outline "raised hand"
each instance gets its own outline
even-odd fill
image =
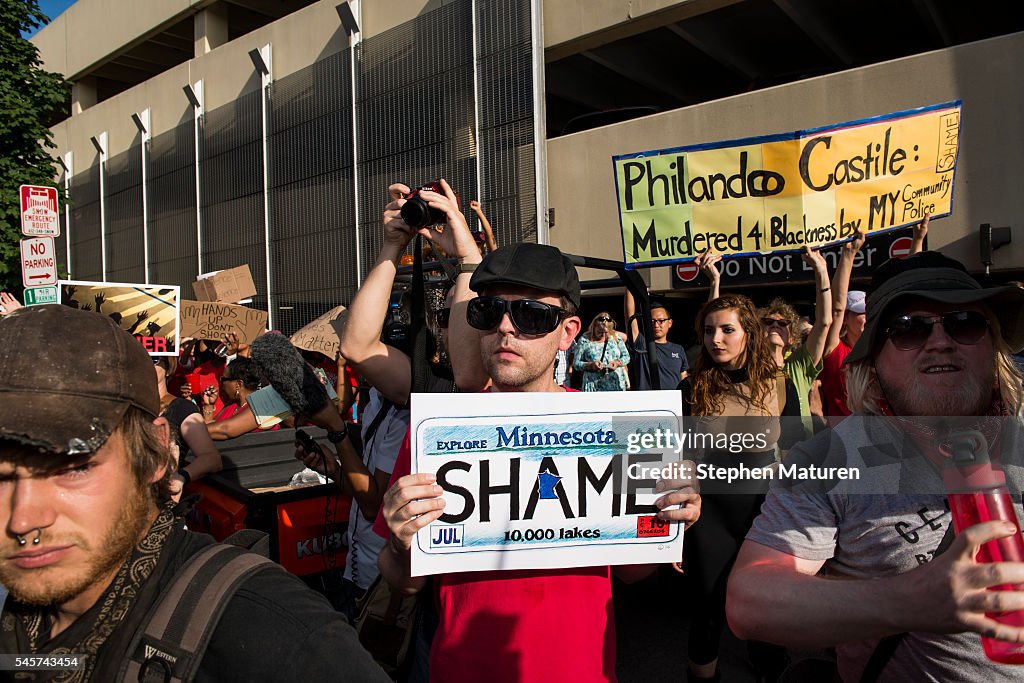
[[[130,327],[128,331],[130,334],[134,334],[137,332],[143,321],[147,319],[148,315],[148,309],[137,314],[136,320]]]
[[[721,274],[716,264],[722,261],[722,256],[715,253],[710,249],[697,256],[695,263],[704,275],[713,283],[720,282]]]
[[[408,245],[415,233],[413,229],[407,225],[401,217],[400,211],[405,202],[405,197],[410,191],[409,187],[401,183],[396,183],[389,186],[388,190],[392,200],[386,207],[383,215],[384,229],[384,241],[403,249]]]
[[[914,226],[913,231],[911,254],[916,254],[923,250],[924,246],[924,242],[928,232],[930,218],[930,214],[926,212],[922,220]]]
[[[440,181],[444,194],[426,190],[420,192],[420,196],[432,208],[443,211],[447,217],[447,224],[438,226],[426,226],[419,229],[418,233],[429,239],[449,256],[463,257],[473,254],[478,255],[479,251],[464,216],[459,208],[458,199],[446,180],[442,179]]]
[[[239,341],[236,333],[230,332],[222,335],[221,340],[225,347],[225,355],[246,355],[245,353],[249,346],[249,345]]]
[[[812,249],[809,245],[804,245],[801,255],[802,260],[816,272],[823,272],[827,273],[827,263],[824,258],[818,250]]]
[[[23,307],[21,303],[12,295],[5,291],[0,292],[0,315],[7,315],[18,309]]]
[[[843,254],[851,257],[856,255],[863,246],[866,241],[866,234],[859,230],[858,229],[851,238],[847,242],[843,244],[842,250]]]

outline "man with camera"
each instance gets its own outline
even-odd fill
[[[465,322],[465,303],[472,295],[468,287],[468,278],[459,275],[470,272],[481,257],[451,188],[443,179],[413,193],[405,184],[397,183],[388,187],[392,202],[385,207],[383,241],[378,257],[349,307],[348,321],[341,342],[340,352],[368,384],[377,388],[386,399],[399,406],[407,405],[412,385],[412,368],[411,351],[381,339],[400,259],[412,239],[418,234],[436,244],[450,257],[459,259],[458,274],[448,294],[451,328],[447,340],[450,355],[464,357],[468,361],[453,368],[455,386],[464,391],[477,391],[486,385],[487,377],[473,345],[475,335]],[[416,225],[412,228],[403,218],[402,212],[409,198],[413,200],[405,212]]]
[[[392,200],[384,211],[384,240],[376,262],[349,307],[346,327],[341,339],[340,353],[370,387],[370,397],[361,417],[362,454],[342,442],[345,426],[337,415],[327,415],[328,438],[336,443],[338,457],[321,460],[319,455],[297,447],[296,457],[338,482],[356,500],[360,514],[353,514],[348,531],[349,559],[344,572],[345,588],[339,608],[351,617],[356,613],[356,603],[377,577],[377,556],[384,542],[372,529],[398,455],[398,450],[409,424],[408,400],[413,387],[413,364],[429,364],[427,385],[419,390],[448,392],[456,386],[469,390],[480,390],[487,381],[479,362],[451,375],[431,363],[429,358],[414,358],[408,323],[388,320],[399,260],[416,233],[424,235],[452,255],[466,254],[459,261],[472,265],[481,259],[450,186],[443,179],[413,192],[401,183],[388,187]],[[460,310],[471,294],[463,281],[460,289],[458,281],[447,294],[448,306]],[[457,349],[466,343],[468,327],[457,319],[451,327],[462,332],[449,342]]]
[[[478,680],[482,676],[498,681],[543,680],[603,681],[614,680],[615,640],[611,593],[611,568],[603,566],[584,568],[453,573],[431,578],[439,620],[430,655],[430,673],[432,680],[455,681]],[[576,312],[580,302],[580,284],[572,262],[552,246],[521,243],[504,246],[483,258],[470,279],[465,273],[459,276],[479,295],[462,308],[478,357],[491,381],[491,392],[565,392],[553,380],[556,352],[567,349],[582,326]],[[410,457],[408,436],[396,464],[393,484],[385,496],[382,514],[388,541],[378,560],[382,575],[396,589],[412,595],[427,586],[427,577],[411,577],[410,548],[416,533],[440,517],[445,504],[434,475],[409,473]],[[686,481],[673,481],[663,490],[672,489],[658,500],[659,518],[693,523],[699,515],[700,499]],[[633,581],[654,570],[650,567],[624,566],[614,568],[617,575]],[[454,368],[472,359],[452,352]]]

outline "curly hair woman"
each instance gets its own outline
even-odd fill
[[[702,450],[698,459],[710,467],[735,467],[743,465],[752,470],[769,468],[776,463],[776,447],[780,440],[780,414],[799,417],[799,403],[794,385],[780,371],[753,303],[743,295],[727,294],[707,303],[698,314],[696,330],[703,343],[693,375],[680,383],[684,415],[696,418],[686,426],[708,434],[715,447]],[[745,536],[759,510],[767,491],[767,481],[752,478],[730,483],[706,479],[702,484],[703,509],[701,522],[685,534],[685,555],[690,582],[693,613],[688,646],[689,680],[718,680],[717,662],[720,636],[725,623],[726,580]],[[775,646],[751,642],[748,647],[752,663],[761,680],[775,680],[787,664],[785,651]],[[786,396],[785,408],[780,411],[782,393]],[[796,420],[797,439],[803,428]]]

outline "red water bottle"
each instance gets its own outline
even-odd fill
[[[1002,469],[992,465],[985,436],[977,431],[951,432],[938,449],[947,457],[944,475],[955,531],[959,534],[972,525],[995,520],[1010,522],[1018,529],[1016,534],[984,543],[975,558],[977,562],[1024,562],[1024,540]],[[1006,664],[1024,664],[1024,644],[1008,642],[982,636],[982,644],[987,657],[993,661]],[[1017,611],[985,614],[990,618],[1001,623],[1024,628],[1024,610]],[[1024,584],[1002,584],[988,590],[1024,591]]]

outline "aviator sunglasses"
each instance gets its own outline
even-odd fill
[[[922,347],[930,337],[934,324],[941,322],[946,334],[960,345],[976,345],[985,335],[989,329],[989,324],[984,314],[977,311],[956,311],[941,315],[932,316],[912,315],[900,316],[891,321],[886,331],[886,335],[897,349],[908,351]]]
[[[508,300],[493,296],[481,296],[469,301],[467,309],[467,321],[472,327],[484,331],[490,331],[498,326],[507,311],[513,324],[519,332],[529,335],[539,335],[551,333],[563,318],[568,316],[568,311],[560,307],[528,298]]]
[[[787,330],[791,323],[791,321],[787,319],[777,319],[769,317],[763,317],[761,320],[762,325],[767,328],[774,326]]]

